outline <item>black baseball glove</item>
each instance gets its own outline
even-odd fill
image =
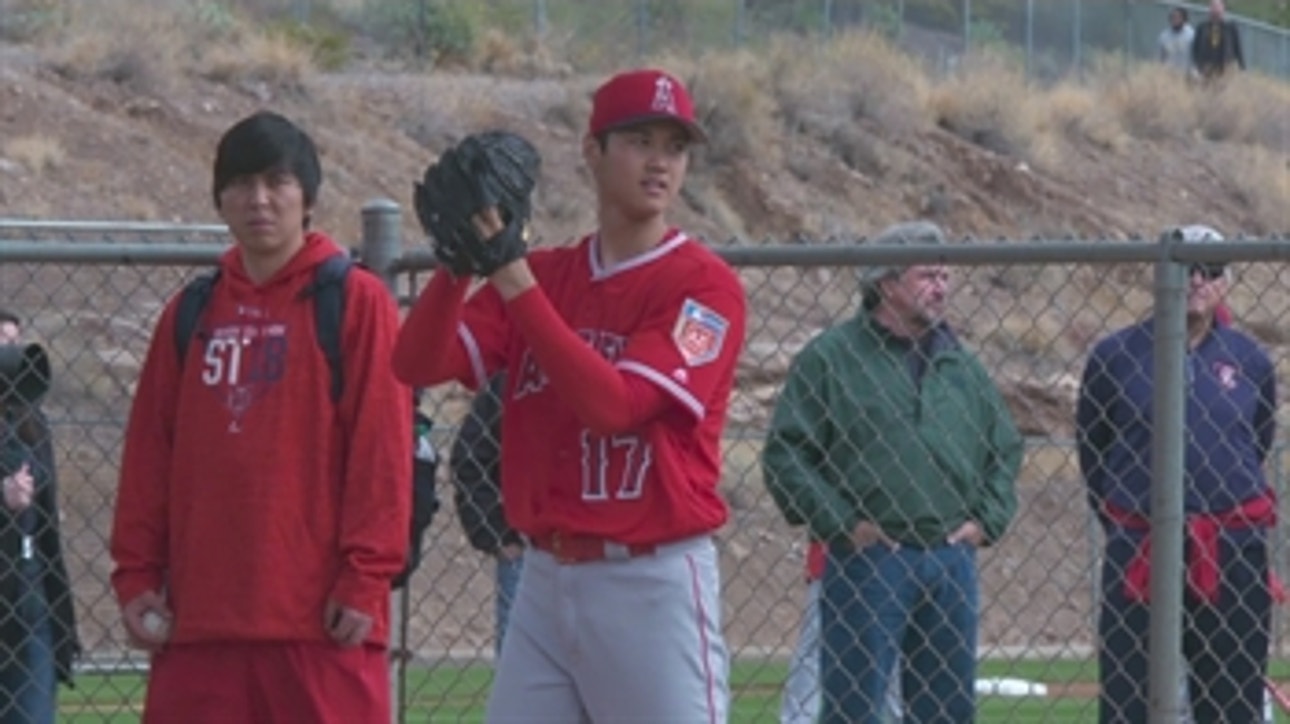
[[[535,147],[520,135],[503,131],[490,131],[469,136],[445,153],[426,169],[422,182],[415,184],[414,205],[423,230],[432,237],[436,259],[458,276],[470,275],[489,276],[500,267],[526,254],[526,226],[531,214],[531,195],[540,172],[541,158]],[[496,207],[505,227],[491,238],[482,240],[471,218],[489,207]]]

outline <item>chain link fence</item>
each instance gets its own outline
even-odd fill
[[[769,420],[791,360],[818,332],[855,314],[856,268],[879,263],[949,262],[953,276],[948,319],[999,387],[1027,444],[1016,488],[1020,506],[1008,533],[997,545],[980,552],[979,721],[1094,721],[1096,717],[1096,617],[1102,533],[1091,517],[1074,447],[1074,409],[1081,371],[1091,347],[1106,334],[1148,316],[1154,305],[1152,264],[1165,253],[1186,267],[1189,253],[1151,243],[1071,240],[963,241],[943,248],[878,249],[846,238],[784,245],[731,242],[716,247],[739,270],[750,301],[749,331],[730,408],[721,491],[731,507],[730,523],[718,533],[723,575],[724,627],[733,656],[731,721],[778,722],[780,694],[807,598],[804,532],[787,526],[765,490],[759,459]],[[141,707],[146,658],[126,647],[110,590],[107,545],[125,417],[152,327],[166,299],[216,257],[227,241],[222,228],[135,224],[0,222],[0,306],[14,308],[27,318],[28,337],[49,350],[54,383],[45,405],[54,436],[59,481],[63,541],[85,654],[78,665],[77,688],[60,694],[61,721],[132,721]],[[490,686],[495,630],[496,561],[470,548],[456,519],[446,465],[440,469],[440,496],[445,502],[427,536],[424,561],[406,591],[391,601],[399,617],[394,655],[400,721],[478,722]],[[1274,360],[1283,391],[1290,364],[1285,329],[1290,307],[1283,263],[1290,249],[1283,241],[1213,244],[1205,261],[1233,261],[1229,300],[1239,328],[1250,331]],[[424,248],[402,245],[398,206],[383,201],[366,207],[361,254],[406,304],[426,280],[432,259]],[[436,421],[432,440],[444,456],[471,400],[466,391],[448,385],[428,393],[422,406]],[[1288,641],[1278,611],[1273,624],[1273,676],[1290,679],[1290,667],[1281,663]],[[1278,491],[1284,491],[1285,424],[1281,424],[1267,472]],[[1177,657],[1153,652],[1153,668],[1179,675]],[[1287,552],[1278,533],[1273,567],[1287,574]],[[1017,699],[1008,695],[1017,681],[1028,682]]]

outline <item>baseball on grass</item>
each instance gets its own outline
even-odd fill
[[[154,637],[164,637],[167,631],[168,623],[165,618],[155,611],[149,610],[142,615],[142,625],[146,632]]]

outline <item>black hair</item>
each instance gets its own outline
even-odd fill
[[[23,327],[23,320],[16,312],[8,308],[0,307],[0,324],[11,323],[19,327]]]
[[[866,312],[871,312],[879,306],[883,297],[876,284],[866,286],[862,293],[862,307]]]
[[[238,177],[284,169],[294,175],[302,188],[306,209],[312,209],[322,180],[320,164],[315,145],[309,135],[285,117],[269,111],[259,111],[243,119],[226,131],[219,141],[213,171],[213,192],[215,207],[219,209],[219,194]]]

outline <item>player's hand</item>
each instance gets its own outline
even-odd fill
[[[169,639],[173,614],[169,608],[165,594],[159,591],[146,591],[127,603],[122,608],[122,620],[126,630],[128,643],[133,647],[154,653],[161,649]]]
[[[969,520],[964,523],[947,537],[947,543],[950,545],[956,545],[960,543],[965,543],[975,548],[979,547],[984,544],[985,540],[984,532],[976,521]]]
[[[371,631],[374,624],[373,617],[361,611],[343,606],[329,599],[325,606],[324,617],[324,626],[329,636],[338,644],[343,647],[354,647],[365,641]]]
[[[28,464],[24,463],[17,471],[3,479],[3,497],[5,505],[9,510],[16,512],[24,510],[32,504],[34,497],[34,479],[29,470]]]
[[[852,542],[857,550],[880,544],[894,550],[899,549],[899,543],[885,534],[878,525],[870,521],[861,520],[852,532]]]
[[[506,225],[496,206],[489,206],[475,214],[471,220],[474,227],[480,238],[487,242],[505,229]]]

